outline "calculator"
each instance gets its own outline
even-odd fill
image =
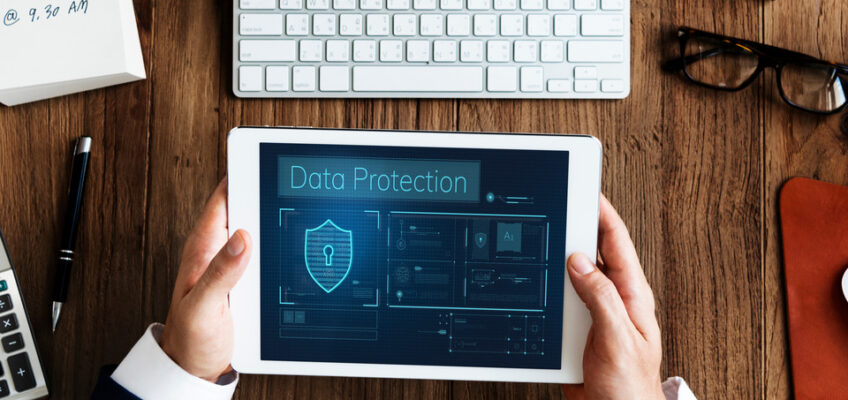
[[[14,270],[6,246],[2,233],[0,231],[0,346],[2,350],[0,354],[0,399],[36,399],[48,395],[48,390],[29,320]]]

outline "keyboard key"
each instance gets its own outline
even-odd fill
[[[489,10],[491,7],[491,0],[467,0],[467,8],[470,10]]]
[[[451,14],[447,16],[447,36],[466,36],[470,35],[470,16],[466,14]]]
[[[393,32],[395,36],[411,36],[415,35],[417,31],[416,26],[417,16],[414,14],[395,14],[393,17]]]
[[[368,36],[385,36],[389,34],[389,15],[385,14],[368,14],[366,18],[367,23],[366,26],[366,32]]]
[[[266,69],[266,91],[289,91],[289,66],[268,66]]]
[[[601,0],[601,9],[606,10],[623,10],[625,5],[623,0]]]
[[[400,66],[394,67],[372,66],[358,66],[353,68],[353,91],[368,92],[478,92],[482,91],[483,72],[481,67],[427,66]]]
[[[403,41],[399,40],[381,40],[380,43],[380,61],[385,62],[398,62],[403,61]]]
[[[574,86],[574,91],[580,93],[584,93],[597,92],[598,88],[598,80],[575,80],[574,82],[575,88]]]
[[[562,14],[554,16],[554,36],[577,36],[577,15]]]
[[[543,89],[543,83],[544,81],[543,76],[544,72],[542,67],[522,67],[520,71],[521,77],[521,92],[541,92]]]
[[[494,36],[497,31],[497,21],[495,15],[482,14],[474,15],[474,36]]]
[[[11,335],[3,337],[2,340],[2,344],[3,348],[6,353],[11,353],[19,350],[24,348],[23,338],[21,333],[16,333]],[[0,376],[2,376],[1,372]]]
[[[580,62],[617,63],[624,62],[624,46],[622,41],[580,41],[572,40],[568,42],[568,60],[571,62]]]
[[[412,62],[426,62],[430,60],[430,42],[426,40],[408,40],[407,43],[407,61]]]
[[[526,10],[542,10],[544,7],[544,0],[521,0],[521,9]]]
[[[624,92],[625,88],[624,81],[622,80],[616,80],[608,79],[601,82],[601,88],[602,92],[619,93]]]
[[[327,61],[332,62],[345,62],[349,61],[350,45],[349,41],[343,40],[327,40],[326,45],[327,57]]]
[[[443,10],[459,10],[463,8],[463,0],[440,0],[440,8]]]
[[[574,79],[597,79],[597,69],[594,67],[574,67]]]
[[[0,380],[0,397],[4,397],[9,396],[10,392],[8,384],[6,380]],[[1,374],[0,374],[1,377],[3,375]]]
[[[527,16],[527,32],[528,36],[549,36],[551,31],[551,22],[550,15],[546,14],[535,14]]]
[[[515,0],[494,0],[494,9],[499,10],[515,10],[517,6],[517,1]]]
[[[250,62],[259,61],[294,61],[296,44],[294,40],[241,40],[239,44],[240,61]]]
[[[421,25],[421,36],[441,36],[443,32],[443,16],[438,14],[424,14],[420,16]]]
[[[240,9],[276,9],[276,0],[240,0]]]
[[[356,0],[334,0],[333,4],[333,8],[337,10],[351,10],[356,9]]]
[[[487,87],[489,91],[498,92],[513,92],[517,90],[517,72],[515,67],[502,66],[498,67],[487,67]]]
[[[436,7],[436,0],[414,0],[414,9],[417,10],[434,10]]]
[[[433,58],[435,62],[455,62],[457,58],[457,46],[456,41],[450,40],[434,40]]]
[[[308,14],[286,14],[286,34],[290,36],[306,36],[309,31],[309,18]]]
[[[387,0],[387,9],[392,10],[408,10],[410,7],[410,0]]]
[[[15,390],[21,392],[32,388],[36,386],[35,377],[27,353],[21,353],[9,357],[7,361]]]
[[[548,9],[551,10],[569,10],[570,8],[570,0],[548,0]]]
[[[309,62],[317,62],[322,61],[323,49],[323,44],[321,40],[300,40],[300,61]]]
[[[362,35],[363,30],[362,25],[362,15],[356,14],[343,14],[339,16],[340,24],[340,28],[339,28],[341,36],[358,36]]]
[[[239,69],[239,90],[244,92],[259,91],[262,89],[262,67],[258,66],[241,66]],[[9,330],[3,331],[2,324],[5,322],[0,318],[0,332],[6,332]]]
[[[360,0],[360,8],[363,10],[377,10],[382,9],[382,0]]]
[[[514,42],[514,61],[519,62],[533,62],[537,61],[537,51],[538,43],[535,41],[523,41],[519,40]]]
[[[303,0],[280,0],[280,8],[286,10],[286,9],[293,10],[299,10],[303,8]]]
[[[548,81],[548,92],[560,93],[571,92],[571,80],[552,79]]]
[[[460,44],[460,60],[463,62],[482,62],[483,58],[483,45],[482,41],[472,40],[463,40]]]
[[[500,31],[502,36],[519,36],[523,35],[524,31],[523,25],[524,19],[522,15],[516,14],[504,14],[506,15],[501,15],[500,19],[501,27]]]
[[[487,41],[487,60],[490,62],[508,62],[510,59],[510,41],[493,40]]]
[[[320,87],[320,91],[350,91],[350,73],[348,67],[338,66],[322,66],[320,69],[320,76],[319,81]]]
[[[583,15],[581,18],[581,34],[584,36],[624,36],[624,17],[621,15]]]
[[[353,60],[357,62],[371,62],[376,61],[376,42],[372,40],[355,40],[353,44]]]
[[[562,62],[564,59],[564,47],[562,41],[557,41],[552,40],[548,41],[541,41],[541,62]]]
[[[334,36],[336,33],[336,18],[335,14],[313,14],[313,34],[316,36]]]
[[[315,91],[316,87],[316,68],[311,66],[297,66],[293,68],[293,91]]]
[[[10,310],[14,307],[13,306],[11,298],[9,294],[5,294],[5,295],[0,296],[0,312],[5,312]]]
[[[240,14],[240,34],[245,36],[254,35],[282,35],[282,18],[280,14]]]
[[[597,0],[574,0],[574,9],[577,10],[595,10],[597,7]]]
[[[314,10],[324,10],[329,9],[330,4],[329,0],[306,0],[307,9]]]

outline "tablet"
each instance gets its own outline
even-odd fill
[[[236,128],[228,136],[228,206],[230,234],[241,228],[250,233],[254,244],[252,257],[242,278],[230,293],[235,339],[233,367],[244,373],[567,383],[582,382],[582,358],[590,322],[589,313],[571,286],[565,267],[566,257],[577,250],[593,257],[596,253],[602,146],[591,136],[562,136],[338,130],[295,128]]]

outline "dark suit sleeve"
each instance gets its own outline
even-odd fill
[[[117,367],[117,365],[111,365],[101,368],[98,380],[91,396],[91,400],[140,400],[140,398],[136,396],[121,386],[111,378],[111,375]]]

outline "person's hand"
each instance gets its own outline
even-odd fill
[[[169,311],[161,340],[162,350],[185,370],[195,376],[214,382],[223,374],[229,372],[233,348],[233,327],[228,300],[228,293],[240,278],[248,262],[251,252],[252,242],[248,232],[239,229],[228,241],[227,216],[227,184],[225,178],[215,190],[185,244]]]
[[[648,284],[627,229],[620,217],[606,198],[602,196],[600,207],[599,238],[599,250],[600,256],[598,266],[594,265],[586,255],[577,252],[568,259],[567,268],[575,290],[588,307],[592,320],[583,359],[584,385],[563,385],[563,392],[568,400],[593,399],[665,399],[661,388],[660,375],[661,352],[660,333],[655,314],[655,303],[652,291]]]

